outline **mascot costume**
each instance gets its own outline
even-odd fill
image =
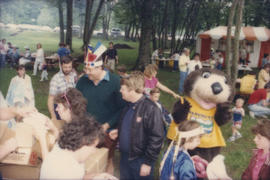
[[[225,146],[225,141],[221,132],[220,127],[232,119],[232,114],[230,108],[230,102],[233,96],[233,89],[230,81],[225,74],[221,71],[213,69],[205,68],[191,72],[185,81],[184,86],[184,92],[185,96],[180,99],[174,106],[172,115],[174,119],[170,126],[167,136],[170,140],[175,140],[177,134],[178,128],[178,124],[186,120],[192,120],[196,121],[200,124],[203,129],[205,133],[201,138],[200,144],[197,148],[190,152],[191,155],[198,155],[209,162],[218,154],[220,153],[220,149]]]

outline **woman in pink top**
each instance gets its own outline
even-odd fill
[[[170,94],[176,98],[180,98],[180,96],[174,92],[164,85],[160,83],[156,77],[158,68],[157,66],[153,64],[150,64],[146,66],[144,71],[145,87],[144,93],[149,97],[150,96],[150,92],[152,89],[157,87],[158,88],[161,90]]]
[[[256,148],[258,148],[253,151],[253,156],[250,162],[248,167],[244,172],[242,175],[242,180],[263,180],[270,179],[270,157],[269,153],[270,149],[270,130],[269,132],[270,126],[270,122],[268,119],[264,119],[260,121],[259,121],[257,125],[256,126],[252,128],[252,132],[256,135],[254,139],[255,145],[256,143]]]

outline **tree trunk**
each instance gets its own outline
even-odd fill
[[[231,7],[228,21],[227,30],[226,48],[226,58],[225,56],[226,60],[225,58],[226,66],[226,72],[229,77],[230,80],[231,76],[231,61],[230,57],[231,47],[231,30],[233,23],[234,16],[237,3],[238,3],[238,0],[234,0]]]
[[[130,33],[132,25],[132,23],[129,23],[127,30],[127,32],[125,34],[125,40],[129,40],[130,38]]]
[[[136,25],[135,36],[135,42],[138,38],[139,40],[139,32],[138,34],[139,29],[139,25]]]
[[[171,40],[171,54],[173,54],[175,50],[175,45],[176,37],[175,39],[177,26],[178,25],[177,21],[178,17],[178,10],[177,12],[178,8],[177,9],[178,5],[179,0],[178,2],[178,0],[174,0],[173,3],[173,19],[171,31],[171,35],[172,39]]]
[[[83,34],[82,35],[83,31],[84,23],[84,19],[83,14],[81,14],[79,15],[80,19],[80,27],[79,38],[82,38]]]
[[[64,42],[63,43],[65,42],[64,38],[65,40],[64,33],[64,18],[63,13],[62,0],[59,0],[58,2],[58,6],[59,20],[60,34],[60,42]]]
[[[93,20],[90,28],[89,33],[88,41],[90,41],[94,30],[98,19],[100,13],[104,2],[104,0],[100,0],[99,4],[97,9]]]
[[[244,4],[244,0],[239,0],[237,6],[237,12],[238,12],[236,16],[236,25],[235,29],[234,44],[233,54],[232,65],[232,79],[233,85],[234,85],[238,75],[238,70],[239,52],[239,38],[241,29],[242,21],[243,8]]]
[[[166,0],[165,5],[163,16],[162,20],[161,29],[162,35],[162,39],[161,46],[163,50],[165,47],[166,36],[165,32],[166,34],[165,30],[167,25],[167,16],[168,16],[167,14],[169,1],[167,0]]]
[[[133,22],[131,36],[131,40],[134,41],[135,31],[135,22]]]
[[[156,30],[153,24],[152,29],[152,47],[153,51],[157,49],[156,36]]]
[[[89,43],[89,32],[91,17],[91,13],[93,5],[94,0],[86,0],[86,3],[85,18],[84,32],[83,39],[83,47],[87,47],[87,46]]]
[[[143,69],[146,65],[150,63],[150,47],[152,28],[152,12],[153,0],[145,0],[142,2],[140,22],[141,22],[141,35],[139,45],[139,52],[135,67],[135,68],[139,69]]]
[[[104,7],[103,20],[102,25],[103,23],[103,34],[104,38],[108,40],[109,38],[108,34],[110,21],[111,19],[112,8],[110,3],[112,2],[110,1],[106,1]],[[103,5],[103,2],[102,3]]]
[[[69,45],[71,50],[72,50],[72,22],[73,18],[72,15],[73,17],[72,13],[73,5],[73,0],[66,0],[67,8],[67,23],[66,30],[67,28],[66,33],[66,44],[68,44]]]

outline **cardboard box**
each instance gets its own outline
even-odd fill
[[[90,155],[85,163],[85,168],[87,175],[88,173],[95,174],[105,172],[108,161],[108,156],[109,150],[106,148],[99,148],[94,154]]]
[[[23,123],[17,123],[16,126],[15,130],[12,130],[6,127],[4,136],[0,139],[0,144],[2,144],[7,140],[11,138],[16,138],[17,144],[18,144],[18,148],[13,152],[12,152],[5,157],[5,158],[1,160],[1,163],[11,164],[26,165],[35,166],[37,162],[37,154],[33,152],[32,146],[33,144],[32,130],[30,126]]]
[[[38,160],[37,166],[16,165],[12,164],[0,164],[0,171],[3,179],[39,179],[40,174],[41,160]]]

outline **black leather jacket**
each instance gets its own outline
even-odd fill
[[[130,145],[129,160],[133,160],[139,157],[144,158],[144,164],[150,165],[156,161],[160,152],[163,143],[163,139],[165,136],[164,127],[161,110],[157,106],[157,105],[147,98],[144,95],[141,99],[136,102],[134,106],[135,110],[134,115],[132,122],[130,136]],[[119,136],[122,130],[121,127],[122,121],[129,107],[127,105],[123,110],[120,121],[119,132]]]

